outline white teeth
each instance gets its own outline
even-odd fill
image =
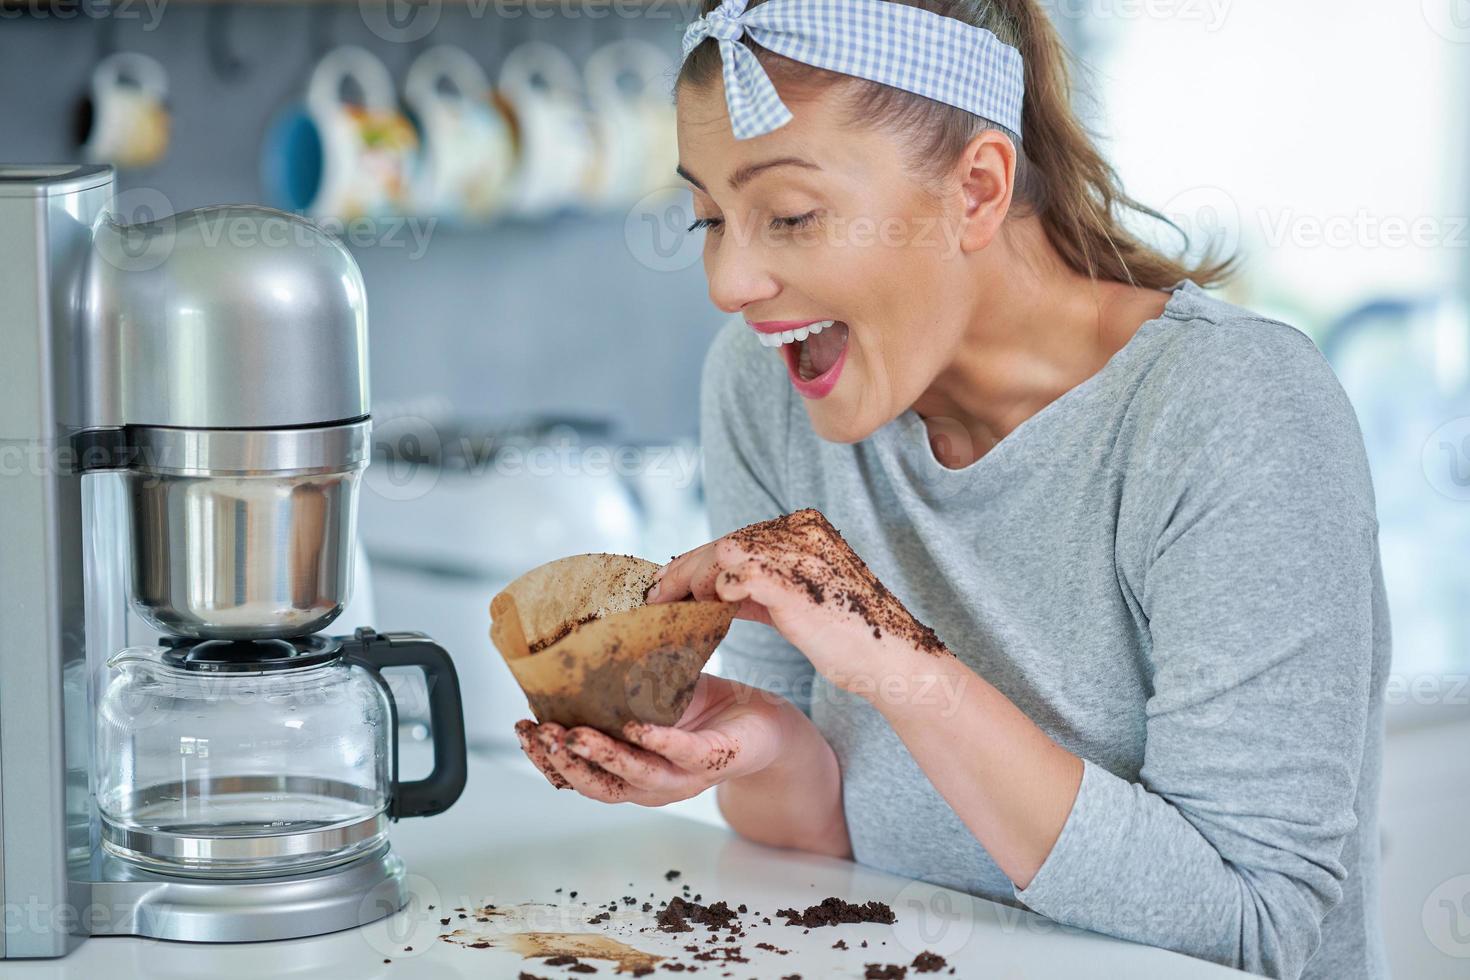
[[[758,334],[759,341],[764,347],[775,348],[789,344],[804,341],[819,334],[836,323],[833,319],[814,323],[799,329],[777,333],[762,333]]]

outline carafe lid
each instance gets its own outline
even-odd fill
[[[163,655],[163,662],[172,667],[189,671],[216,673],[256,673],[305,668],[329,663],[343,656],[340,638],[314,635],[306,637],[285,639],[235,640],[200,640],[173,638],[162,641],[169,647]]]

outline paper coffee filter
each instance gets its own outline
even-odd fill
[[[534,569],[506,587],[491,603],[491,638],[523,690],[538,722],[555,722],[569,728],[586,725],[621,739],[623,726],[632,719],[667,726],[676,723],[691,701],[697,677],[728,629],[737,608],[733,603],[694,601],[649,605],[644,600],[659,565],[636,558],[597,554],[565,558]]]

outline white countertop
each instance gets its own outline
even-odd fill
[[[1190,980],[1242,974],[1172,953],[1070,930],[1032,914],[839,861],[752,845],[724,829],[662,811],[600,804],[551,788],[522,759],[474,757],[466,795],[445,815],[396,823],[390,835],[407,864],[413,899],[406,911],[356,930],[303,940],[237,945],[197,945],[128,938],[95,938],[60,960],[0,962],[0,977],[129,980],[133,978],[336,978],[404,980],[515,978],[522,969],[548,979],[611,976],[613,964],[595,960],[596,974],[571,973],[501,948],[473,949],[439,940],[439,934],[464,926],[491,934],[515,930],[604,932],[646,953],[671,955],[700,969],[695,978],[803,977],[863,977],[865,963],[909,964],[920,950],[945,955],[958,977],[1066,977]],[[747,904],[746,937],[735,940],[750,963],[727,965],[695,961],[682,948],[692,942],[708,949],[706,930],[669,935],[650,928],[660,901],[680,893],[685,882],[708,903]],[[892,904],[896,925],[847,925],[803,931],[774,916],[777,908],[810,906],[828,896]],[[511,911],[511,917],[482,925],[457,918],[456,906],[472,910],[489,903]],[[587,925],[585,920],[615,900],[621,909],[605,926]],[[764,941],[791,952],[785,956],[755,948]],[[673,883],[663,877],[672,868],[683,872]],[[631,909],[620,901],[625,894],[639,900]],[[659,968],[653,977],[685,976]],[[910,973],[909,979],[949,975]],[[764,926],[755,911],[774,920]],[[841,938],[850,949],[831,948]],[[655,912],[639,911],[650,900]]]

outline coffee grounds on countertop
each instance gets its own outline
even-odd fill
[[[802,912],[792,909],[777,910],[776,916],[788,919],[787,926],[815,927],[868,922],[892,925],[896,920],[891,907],[886,904],[874,901],[861,905],[856,905],[835,897],[829,897],[817,905],[811,906]]]
[[[528,646],[529,653],[533,655],[541,652],[563,639],[587,624],[599,618],[598,614],[592,613],[577,620],[563,624],[556,632],[545,638],[536,641]]]
[[[907,968],[901,965],[893,964],[866,964],[866,971],[864,975],[864,980],[903,980],[907,972]]]
[[[693,931],[690,922],[707,926],[712,933],[720,929],[738,930],[739,922],[735,912],[722,901],[705,906],[675,895],[657,917],[657,926],[660,931],[673,933]]]
[[[918,954],[911,964],[913,969],[919,973],[928,973],[937,972],[947,965],[947,961],[944,957],[932,952],[925,951]]]
[[[940,656],[949,652],[932,628],[920,623],[882,583],[820,512],[809,508],[779,518],[747,526],[728,536],[765,570],[804,590],[811,601],[818,605],[833,603],[860,617],[880,640],[885,633],[902,637],[922,651]]]
[[[550,966],[568,966],[577,964],[579,961],[576,956],[568,955],[557,955],[543,960],[544,964]]]
[[[545,978],[539,977],[530,973],[522,971],[518,975],[517,980],[545,980]]]

